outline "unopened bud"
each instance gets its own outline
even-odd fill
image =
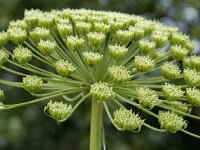
[[[187,128],[187,122],[181,117],[174,113],[169,111],[165,112],[163,111],[159,111],[159,115],[158,120],[160,124],[160,128],[172,133],[175,133],[180,130],[183,129]]]
[[[134,112],[131,111],[133,110],[128,110],[123,108],[119,108],[121,109],[114,111],[113,115],[114,117],[114,124],[119,128],[123,130],[133,131],[137,130],[141,131],[140,130],[144,122],[139,116],[139,115],[134,113]]]
[[[27,48],[20,46],[16,48],[15,48],[13,52],[13,55],[15,59],[20,63],[18,64],[24,64],[29,62],[32,58],[32,52]]]
[[[50,101],[44,109],[45,113],[47,110],[48,115],[58,122],[59,123],[63,122],[69,118],[71,116],[72,112],[72,105],[68,105],[68,104],[61,102],[63,101],[59,102],[56,102]]]
[[[113,88],[106,83],[102,82],[97,82],[99,83],[93,83],[95,84],[91,85],[90,90],[90,95],[92,98],[93,99],[100,101],[106,101],[104,100],[114,99],[115,97],[115,91],[114,93]]]
[[[37,76],[32,76],[28,75],[28,76],[23,78],[23,81],[24,89],[33,95],[36,93],[39,93],[41,91],[43,86],[43,82],[41,78]]]

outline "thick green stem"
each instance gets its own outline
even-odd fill
[[[92,106],[91,117],[91,121],[90,138],[90,150],[101,150],[101,138],[102,124],[103,108],[103,107],[102,103],[97,101],[98,100],[92,100]]]

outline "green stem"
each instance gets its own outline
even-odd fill
[[[90,133],[90,150],[101,150],[101,138],[102,124],[103,110],[103,106],[101,102],[97,102],[99,101],[93,99],[92,101],[92,105],[91,120],[91,124],[90,128],[91,126]]]

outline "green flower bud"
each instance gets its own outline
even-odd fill
[[[131,26],[130,25],[129,30],[133,35],[133,37],[135,40],[142,39],[140,38],[144,37],[144,31],[145,33],[144,29],[140,28],[136,28],[136,27]]]
[[[188,57],[186,57],[184,58],[182,63],[184,68],[192,68],[191,64],[191,60],[190,59],[192,58]]]
[[[184,68],[184,74],[183,72],[184,78],[185,80],[188,85],[195,86],[199,86],[200,84],[200,73],[193,69],[186,68],[185,70]]]
[[[72,34],[73,33],[73,29],[71,25],[60,23],[62,24],[58,24],[57,27],[57,29],[59,33],[62,37],[65,37]]]
[[[154,42],[150,42],[150,41],[145,39],[141,39],[139,42],[139,46],[143,54],[146,55],[150,53],[154,50],[156,49],[156,44]]]
[[[164,34],[164,32],[158,31],[154,31],[151,36],[152,41],[155,42],[157,47],[162,47],[167,44],[168,40],[168,34]]]
[[[187,122],[181,117],[174,113],[169,111],[165,112],[163,111],[159,111],[159,115],[158,120],[160,124],[160,128],[172,133],[175,133],[180,130],[183,129],[187,128]]]
[[[9,28],[21,28],[21,29],[26,31],[27,29],[27,25],[25,21],[23,20],[18,20],[16,21],[11,21],[9,24]]]
[[[37,43],[40,42],[41,39],[45,40],[49,39],[50,35],[50,30],[43,27],[36,27],[34,30],[29,33],[30,34],[30,38],[35,42]]]
[[[14,44],[19,45],[17,44],[22,44],[26,39],[27,34],[26,31],[20,28],[10,28],[8,31],[10,39]]]
[[[64,25],[70,25],[71,24],[69,19],[65,18],[62,18],[58,17],[60,18],[55,18],[55,22],[57,26],[59,24]]]
[[[144,29],[145,33],[149,34],[153,29],[153,26],[154,22],[146,20],[142,20],[144,21],[140,21],[135,24],[135,27],[138,28]]]
[[[103,22],[102,17],[96,16],[91,16],[87,18],[88,22],[94,23],[98,22],[102,22],[102,20]]]
[[[128,48],[124,47],[126,46],[122,46],[115,44],[117,45],[108,45],[108,49],[112,56],[116,59],[120,59],[122,57],[128,52]]]
[[[181,72],[179,69],[179,67],[171,62],[165,62],[161,68],[162,75],[167,79],[175,79],[179,77],[180,76],[180,72]]]
[[[158,98],[158,94],[157,96],[156,91],[150,89],[146,87],[140,87],[142,88],[137,88],[136,91],[137,97],[140,104],[145,107],[149,107],[151,109],[155,107],[156,105],[160,104],[160,102]]]
[[[192,88],[187,88],[186,90],[186,94],[188,102],[192,104],[193,105],[198,106],[196,107],[200,107],[200,90],[195,88],[196,87]]]
[[[191,67],[199,71],[200,71],[200,56],[191,56],[190,61]]]
[[[27,48],[20,46],[18,47],[16,47],[13,52],[14,59],[15,58],[18,62],[20,64],[24,64],[29,62],[32,58],[32,52]]]
[[[180,101],[171,101],[170,104],[170,106],[180,111],[187,113],[191,113],[192,108],[188,106],[188,104],[187,103],[183,103]]]
[[[175,33],[172,33],[171,39],[171,43],[174,44],[178,44],[184,46],[187,40],[188,41],[189,41],[189,37],[185,35],[181,34],[183,33],[173,32]]]
[[[80,15],[72,15],[71,17],[74,23],[79,22],[86,22],[86,16]]]
[[[149,56],[135,56],[134,62],[133,65],[138,71],[142,72],[146,72],[151,70],[155,67],[155,63],[153,59],[152,61],[151,57],[150,59]]]
[[[97,32],[101,32],[105,34],[106,33],[110,30],[110,25],[105,24],[100,22],[95,22],[94,25],[94,30]]]
[[[85,61],[88,65],[92,67],[101,61],[103,57],[104,56],[98,53],[90,52],[83,52],[82,54]]]
[[[84,42],[85,42],[83,38],[79,38],[76,36],[68,36],[67,39],[67,45],[72,51],[76,51],[81,48],[84,44]]]
[[[0,50],[0,66],[4,64],[6,61],[7,63],[7,61],[9,57],[8,53],[1,49]]]
[[[32,76],[28,75],[28,76],[23,78],[23,81],[24,89],[33,95],[36,93],[39,93],[41,91],[43,86],[43,82],[41,78],[37,76]]]
[[[125,43],[128,42],[133,38],[134,34],[134,33],[127,30],[120,30],[116,31],[116,37],[121,43]]]
[[[184,45],[184,46],[189,52],[190,53],[194,51],[195,47],[194,43],[191,41],[189,40],[185,42]]]
[[[92,46],[97,47],[102,44],[105,40],[106,37],[105,34],[96,32],[91,32],[87,34],[88,41],[90,42]]]
[[[59,123],[63,122],[69,118],[71,116],[72,112],[73,108],[72,110],[72,106],[71,104],[69,105],[66,104],[61,101],[62,102],[54,102],[50,101],[44,109],[44,111],[48,111],[49,116],[51,117]]]
[[[108,23],[110,26],[111,31],[115,31],[123,28],[124,26],[124,22],[118,21],[108,20]]]
[[[92,26],[90,23],[82,22],[76,22],[76,28],[80,34],[85,34],[89,32],[91,30]]]
[[[55,64],[55,68],[58,74],[64,77],[67,77],[75,71],[76,69],[71,63],[62,59],[62,60],[57,61]]]
[[[39,13],[40,15],[41,11],[37,9],[36,10],[30,9],[32,10],[25,10],[24,17],[25,15],[24,19],[28,27],[32,27],[31,28],[36,26],[38,23]]]
[[[42,27],[51,28],[54,24],[54,18],[55,20],[54,16],[48,13],[47,13],[45,14],[44,14],[38,18],[38,25]]]
[[[90,90],[90,95],[92,98],[93,99],[100,101],[104,101],[110,99],[114,99],[115,97],[115,92],[114,92],[112,87],[110,87],[107,83],[101,82],[97,82],[99,83],[93,83],[95,84],[91,85]]]
[[[0,47],[2,47],[6,45],[8,43],[9,39],[9,34],[6,32],[2,31],[1,33],[0,31]]]
[[[133,79],[132,78],[131,72],[126,68],[123,66],[113,66],[109,68],[108,67],[108,72],[110,76],[114,82],[118,82],[118,83],[126,81]]]
[[[179,45],[172,45],[170,49],[171,52],[175,60],[179,60],[177,61],[184,59],[188,54],[188,50],[184,48]]]
[[[176,101],[180,99],[184,94],[184,90],[183,92],[180,87],[178,87],[173,84],[165,83],[166,84],[162,86],[162,90],[167,100],[172,101]]]
[[[0,100],[1,102],[4,98],[4,94],[3,90],[0,89]]]
[[[40,42],[38,44],[38,48],[42,54],[46,55],[47,56],[51,55],[55,50],[56,48],[56,42],[55,41],[45,40],[40,40]]]
[[[119,128],[123,130],[133,131],[138,130],[140,131],[142,124],[143,126],[144,120],[141,119],[138,114],[134,114],[136,113],[132,112],[132,110],[128,110],[123,108],[119,108],[121,109],[114,111],[113,115],[114,119],[114,124]]]

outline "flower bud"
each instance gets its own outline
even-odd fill
[[[41,39],[45,40],[49,39],[50,35],[50,30],[43,27],[36,27],[36,28],[28,34],[30,34],[30,38],[35,42],[38,43]]]
[[[168,40],[168,34],[164,34],[163,32],[159,31],[154,31],[151,36],[152,41],[155,42],[157,47],[162,47],[167,44]]]
[[[179,45],[172,45],[170,49],[171,52],[175,60],[179,60],[177,61],[184,59],[188,54],[188,50],[184,48]]]
[[[59,18],[55,18],[55,24],[58,25],[58,24],[65,25],[71,25],[70,20],[68,18],[64,18],[60,17]]]
[[[63,122],[69,118],[71,116],[72,112],[72,107],[71,103],[70,105],[66,105],[68,104],[61,102],[63,101],[59,102],[54,101],[56,102],[54,102],[50,101],[44,109],[45,112],[48,111],[48,115],[58,122],[59,123]]]
[[[32,10],[25,10],[24,16],[26,17],[24,19],[28,27],[32,27],[31,28],[36,26],[38,23],[38,17],[39,19],[38,14],[41,13],[40,10],[36,9],[37,10],[30,9]]]
[[[84,42],[85,42],[83,38],[79,38],[76,36],[68,36],[67,39],[67,45],[72,51],[76,51],[81,48],[84,44]]]
[[[102,18],[103,17],[97,16],[91,16],[87,18],[88,22],[93,23],[99,22],[103,21]]]
[[[108,23],[110,26],[111,31],[115,31],[123,28],[124,26],[124,22],[118,21],[108,20]]]
[[[191,56],[190,61],[190,63],[192,67],[193,68],[199,71],[200,71],[200,56]]]
[[[104,100],[114,99],[115,97],[115,92],[114,92],[112,87],[110,87],[107,83],[101,82],[97,82],[99,83],[93,83],[95,84],[91,85],[90,90],[90,95],[92,98],[93,99],[100,101],[106,101]]]
[[[140,104],[145,107],[149,107],[151,109],[155,107],[156,105],[160,104],[160,102],[158,98],[158,94],[157,96],[156,91],[150,89],[146,87],[140,87],[142,88],[137,88],[136,90],[137,98]]]
[[[183,92],[180,87],[178,87],[173,84],[165,83],[166,84],[162,86],[162,90],[167,100],[172,101],[176,101],[180,99],[184,94],[184,90]]]
[[[6,45],[8,43],[9,39],[9,34],[6,32],[2,31],[1,33],[0,31],[0,47],[2,47]]]
[[[0,50],[0,66],[4,64],[6,61],[7,63],[7,61],[9,57],[8,53],[1,49]]]
[[[11,28],[8,30],[10,39],[14,44],[19,45],[17,44],[22,44],[26,39],[27,34],[26,31],[20,28]]]
[[[175,133],[180,130],[183,129],[187,128],[187,123],[183,118],[172,112],[168,111],[164,112],[165,111],[159,111],[159,113],[158,120],[160,124],[160,128],[172,133]]]
[[[45,40],[40,40],[40,42],[38,44],[38,48],[42,54],[46,55],[47,56],[51,55],[55,50],[56,49],[56,45],[55,41]]]
[[[130,25],[129,30],[133,35],[133,39],[137,40],[142,38],[143,36],[144,38],[144,31],[145,33],[144,29],[140,28],[136,27],[138,28],[131,26]]]
[[[132,76],[130,71],[126,68],[123,66],[113,66],[109,68],[108,67],[108,72],[113,81],[118,83],[131,80]]]
[[[92,67],[98,63],[100,62],[103,57],[104,56],[98,53],[90,52],[83,52],[82,54],[85,61],[88,65]]]
[[[151,33],[152,29],[153,31],[153,26],[154,22],[153,21],[143,20],[144,21],[140,21],[135,24],[135,27],[138,28],[144,29],[145,33],[147,34]]]
[[[18,20],[16,21],[11,21],[9,24],[9,28],[21,28],[21,29],[26,31],[27,29],[27,25],[25,21],[23,20]]]
[[[174,44],[176,44],[184,46],[187,40],[188,42],[189,38],[189,37],[185,35],[182,35],[184,34],[177,32],[173,32],[175,33],[172,33],[171,39],[171,43]]]
[[[194,42],[193,42],[189,40],[187,40],[184,45],[184,46],[189,52],[190,53],[194,51],[195,47]]]
[[[57,29],[59,33],[62,37],[65,37],[72,34],[73,33],[73,29],[71,25],[69,24],[70,25],[66,24],[61,23],[63,24],[58,24],[57,27]]]
[[[4,98],[4,94],[3,90],[0,89],[0,100],[1,102]]]
[[[38,25],[42,27],[50,28],[53,27],[54,23],[54,16],[48,13],[46,13],[44,14],[38,18]]]
[[[200,73],[198,72],[194,69],[192,69],[186,68],[185,70],[184,68],[183,76],[184,74],[184,78],[187,84],[193,86],[199,86],[200,84]]]
[[[86,16],[80,15],[73,15],[73,13],[71,17],[74,23],[79,22],[86,22]]]
[[[186,94],[188,102],[192,104],[193,105],[198,106],[196,107],[200,107],[200,90],[195,88],[196,87],[192,88],[187,88],[186,90]]]
[[[75,71],[76,69],[71,63],[62,59],[62,60],[57,61],[55,64],[55,68],[58,74],[64,77],[67,77]]]
[[[155,63],[154,60],[153,60],[148,56],[135,56],[134,62],[133,65],[138,71],[142,72],[146,72],[151,70],[155,67]]]
[[[134,34],[134,33],[127,30],[120,30],[116,31],[116,37],[121,43],[125,43],[130,41],[132,38]]]
[[[139,46],[143,54],[146,55],[150,53],[154,50],[155,50],[156,46],[154,42],[150,42],[149,40],[143,39],[139,41]]]
[[[128,48],[124,47],[126,46],[114,45],[108,45],[108,49],[112,56],[116,59],[120,59],[122,57],[128,52]]]
[[[18,62],[20,64],[24,64],[29,62],[32,58],[32,52],[27,48],[20,46],[18,47],[16,47],[13,52],[14,59],[15,58]]]
[[[102,33],[95,32],[91,32],[87,34],[88,41],[90,42],[92,46],[97,47],[102,44],[105,40],[106,36]]]
[[[41,78],[37,76],[32,76],[28,75],[28,76],[23,78],[23,81],[24,89],[33,95],[36,93],[39,93],[41,91],[43,86],[43,82]]]
[[[76,22],[76,28],[80,34],[85,34],[89,32],[91,30],[92,26],[90,23],[82,22]]]
[[[105,34],[110,30],[110,25],[105,24],[100,22],[95,22],[94,25],[94,30],[97,32],[101,32]]]
[[[161,68],[162,75],[167,79],[175,79],[179,77],[180,76],[180,72],[182,71],[180,71],[178,66],[173,64],[172,62],[165,62]]]
[[[182,63],[184,68],[192,68],[191,64],[191,60],[190,59],[192,58],[188,57],[186,57],[184,58]]]
[[[114,111],[113,115],[114,119],[114,124],[119,128],[123,130],[133,131],[138,130],[140,131],[142,124],[143,126],[144,121],[140,118],[138,114],[134,114],[136,113],[132,112],[132,110],[128,110],[123,108],[119,108],[121,109]]]

